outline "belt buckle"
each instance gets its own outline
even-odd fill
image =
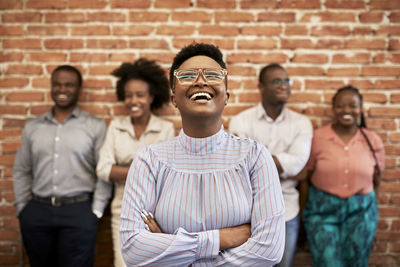
[[[54,206],[61,206],[61,204],[58,200],[57,202],[57,198],[54,196],[52,196],[51,199],[51,205]]]

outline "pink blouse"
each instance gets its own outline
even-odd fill
[[[311,178],[311,183],[318,189],[337,196],[341,198],[347,198],[357,194],[366,194],[372,191],[373,187],[373,177],[375,161],[368,145],[364,137],[359,130],[346,145],[332,129],[332,124],[329,124],[314,131],[310,158],[307,166],[309,170],[313,171]],[[375,152],[381,172],[384,168],[384,159],[385,155],[383,143],[377,134],[366,129],[363,129],[375,150]]]

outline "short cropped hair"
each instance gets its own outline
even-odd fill
[[[226,65],[223,59],[222,53],[219,48],[211,44],[199,43],[193,43],[187,46],[186,46],[181,50],[177,54],[174,59],[169,73],[170,83],[171,88],[173,88],[174,80],[174,71],[180,67],[186,60],[195,56],[206,56],[211,58],[217,62],[222,68],[226,69]]]
[[[259,74],[259,83],[262,84],[264,83],[264,79],[265,73],[272,69],[280,69],[285,70],[280,64],[274,63],[272,63],[262,68]]]
[[[140,80],[146,82],[149,86],[149,93],[154,97],[153,101],[150,106],[151,110],[159,108],[170,101],[170,93],[168,81],[165,71],[154,61],[145,59],[146,58],[141,58],[133,63],[124,63],[118,68],[114,70],[111,74],[119,78],[116,85],[116,94],[119,101],[125,101],[125,85],[131,80]]]
[[[79,70],[76,68],[72,66],[68,65],[61,65],[57,67],[53,70],[53,71],[51,75],[51,80],[53,80],[53,78],[56,72],[60,71],[64,71],[73,72],[77,75],[78,79],[78,86],[81,87],[82,85],[82,76]]]

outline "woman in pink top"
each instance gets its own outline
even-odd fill
[[[375,191],[379,184],[379,180],[375,179],[374,171],[384,170],[384,149],[383,144],[378,135],[366,129],[365,121],[362,112],[362,96],[357,89],[351,86],[347,86],[338,90],[333,98],[333,110],[334,118],[333,122],[315,131],[313,139],[310,158],[307,166],[311,173],[309,192],[306,206],[303,212],[303,220],[312,255],[314,266],[367,266],[370,252],[378,221],[378,211]]]

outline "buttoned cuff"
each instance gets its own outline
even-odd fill
[[[201,232],[199,234],[199,239],[198,256],[197,254],[198,259],[205,258],[214,258],[218,256],[220,243],[219,230],[209,230],[211,231],[207,231]]]
[[[103,213],[97,210],[92,210],[92,211],[96,216],[99,220],[103,215]]]

